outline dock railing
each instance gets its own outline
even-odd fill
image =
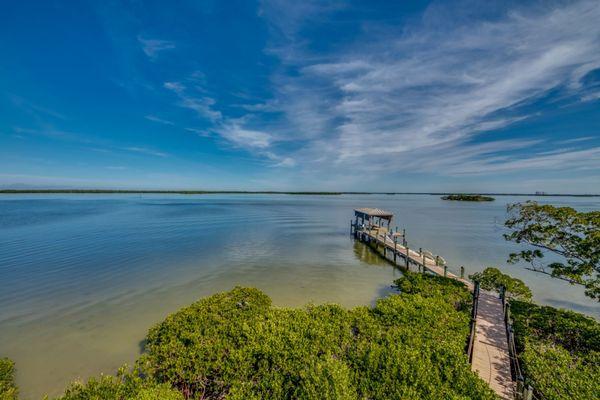
[[[410,264],[414,265],[419,268],[419,272],[425,272],[431,269],[431,265],[441,268],[440,271],[430,271],[444,276],[450,276],[459,277],[464,281],[464,267],[460,267],[460,270],[455,270],[449,266],[444,258],[422,248],[415,250],[410,249],[406,237],[406,230],[402,229],[400,235],[398,228],[394,229],[370,223],[366,224],[360,224],[356,221],[350,219],[350,235],[362,241],[370,242],[372,238],[377,246],[381,245],[383,248],[383,257],[387,258],[388,251],[392,252],[394,264],[400,266],[397,261],[398,256],[405,260],[403,267],[408,269]]]
[[[503,285],[500,290],[500,299],[501,297],[504,313],[504,317],[506,328],[510,361],[511,365],[511,373],[513,381],[516,382],[515,395],[515,400],[545,400],[545,398],[540,392],[535,390],[531,385],[525,382],[525,377],[521,368],[518,357],[515,342],[515,336],[513,326],[513,322],[510,309],[510,304],[506,294],[506,289]]]
[[[468,339],[466,351],[468,358],[470,364],[472,362],[474,342],[475,338],[476,328],[476,320],[478,308],[480,287],[478,281],[475,281],[473,293],[473,302],[471,315],[470,326],[470,333]]]

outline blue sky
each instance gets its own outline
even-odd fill
[[[214,1],[21,1],[4,3],[0,22],[0,186],[195,189],[431,191],[600,193],[600,1],[493,2],[287,1]]]

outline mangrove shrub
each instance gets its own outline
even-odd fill
[[[402,293],[379,300],[374,308],[362,307],[348,310],[336,305],[311,306],[301,309],[273,308],[269,298],[257,289],[237,287],[231,291],[206,298],[170,316],[151,330],[147,339],[147,352],[139,362],[154,380],[177,387],[187,398],[272,399],[387,399],[495,398],[487,386],[471,370],[463,350],[469,329],[469,311],[455,308],[456,301],[470,298],[465,287],[453,287],[451,296],[442,290],[437,293]]]
[[[0,400],[17,400],[17,389],[14,382],[14,374],[15,370],[14,366],[14,362],[6,358],[0,358]]]
[[[522,368],[526,379],[542,397],[549,400],[568,399],[600,399],[600,323],[579,313],[520,301],[512,300],[510,304],[517,349]]]
[[[107,375],[103,375],[98,378],[91,378],[86,382],[74,382],[67,388],[64,395],[55,400],[184,400],[183,395],[168,384],[158,384],[154,380],[148,379],[143,372],[137,369],[129,372],[124,365],[115,376]]]
[[[469,329],[471,295],[464,285],[449,279],[409,273],[395,283],[401,292],[380,300],[372,307],[344,308],[334,304],[312,305],[302,308],[274,308],[268,296],[257,289],[237,287],[232,290],[205,298],[169,316],[150,330],[147,336],[145,352],[130,373],[123,369],[115,376],[104,376],[70,386],[61,400],[245,399],[374,399],[495,399],[494,393],[471,369],[464,351]]]
[[[529,287],[521,280],[502,273],[498,268],[489,267],[484,269],[484,271],[475,273],[468,276],[471,280],[479,282],[481,288],[488,290],[493,290],[499,292],[504,288],[508,297],[513,297],[522,300],[530,300],[532,296],[532,293]]]

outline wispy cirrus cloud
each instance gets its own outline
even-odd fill
[[[175,43],[171,41],[166,40],[152,39],[145,38],[141,36],[137,37],[139,44],[140,42],[143,52],[151,59],[156,59],[160,52],[167,50],[175,49],[176,47]]]
[[[172,121],[166,120],[158,117],[154,115],[146,115],[144,118],[150,121],[166,125],[171,125],[171,126],[175,125]]]
[[[275,97],[270,103],[286,116],[284,127],[273,132],[274,140],[307,140],[307,145],[290,156],[302,160],[303,165],[319,165],[323,168],[377,159],[376,167],[392,171],[405,168],[408,160],[418,154],[419,165],[439,174],[494,173],[505,171],[545,168],[551,164],[581,168],[585,165],[600,167],[596,156],[598,148],[584,149],[574,148],[559,155],[537,154],[547,138],[518,142],[532,151],[513,152],[510,156],[505,154],[507,142],[487,138],[484,145],[475,143],[488,132],[504,128],[532,117],[526,106],[557,90],[576,103],[585,91],[584,77],[600,67],[600,2],[581,1],[532,6],[515,5],[492,18],[454,15],[461,7],[437,5],[430,6],[420,21],[402,29],[392,26],[364,29],[355,42],[329,52],[317,52],[297,34],[313,21],[305,16],[319,14],[320,18],[338,8],[311,2],[302,8],[283,1],[263,2],[264,15],[280,32],[280,36],[267,51],[279,57],[284,68],[272,77]],[[447,169],[450,159],[465,165]],[[246,110],[259,112],[261,104],[247,106]],[[288,70],[297,70],[298,74],[287,74]]]
[[[588,141],[595,139],[595,137],[593,136],[582,136],[584,137],[580,137],[564,140],[559,141],[556,143],[561,144],[566,144],[583,142]]]
[[[14,127],[13,131],[20,135],[43,136],[57,141],[74,143],[79,145],[90,151],[108,154],[117,151],[122,152],[122,151],[163,158],[171,156],[168,153],[145,146],[132,146],[124,147],[111,141],[105,140],[99,137],[80,132],[72,132],[57,130],[50,127],[42,129],[36,128],[32,128]]]
[[[259,149],[265,149],[271,146],[272,136],[264,132],[244,128],[236,123],[226,123],[226,124],[216,129],[220,136],[231,142],[239,145],[243,147],[247,147]]]
[[[189,94],[186,86],[180,82],[165,82],[163,86],[177,95],[179,99],[178,105],[181,107],[190,109],[196,112],[200,117],[204,118],[213,123],[218,123],[223,119],[221,112],[214,108],[215,100],[209,96],[201,94],[202,95]]]
[[[66,120],[68,118],[62,114],[51,109],[32,102],[20,96],[14,95],[9,94],[8,96],[12,103],[16,106],[29,112],[33,114],[47,116],[62,120]]]
[[[169,156],[169,154],[161,151],[156,150],[146,147],[135,146],[131,146],[129,147],[125,147],[121,149],[123,150],[141,154],[145,155],[149,155],[163,158]]]
[[[521,139],[496,141],[482,144],[467,146],[460,149],[454,149],[444,156],[437,158],[429,157],[422,151],[416,152],[414,159],[407,160],[405,167],[418,172],[436,172],[443,171],[443,175],[452,176],[469,176],[530,171],[540,171],[544,172],[562,170],[569,170],[573,173],[584,170],[593,169],[600,164],[600,147],[582,148],[571,147],[555,149],[551,151],[529,151],[541,143],[541,140],[522,140]],[[527,150],[520,153],[519,150]]]
[[[177,105],[194,111],[200,118],[209,123],[209,127],[201,129],[188,127],[184,129],[204,137],[217,136],[230,145],[247,150],[269,161],[271,165],[285,167],[297,165],[292,157],[279,155],[272,149],[275,139],[273,135],[265,131],[248,126],[247,118],[237,118],[225,117],[216,107],[216,101],[206,93],[204,89],[196,83],[191,89],[181,82],[164,82],[163,87],[176,94],[179,100]],[[197,72],[190,78],[197,82]]]

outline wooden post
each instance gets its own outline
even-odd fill
[[[444,277],[447,277],[447,265],[444,265]]]
[[[525,400],[532,400],[533,390],[531,386],[529,385],[526,386],[523,398]]]
[[[397,237],[394,237],[394,264],[398,263],[397,262]]]
[[[521,377],[517,377],[517,385],[516,389],[517,399],[521,400],[523,399],[525,394],[525,390],[524,383]]]
[[[408,247],[406,247],[405,264],[406,268],[409,269],[409,253],[410,251]]]

